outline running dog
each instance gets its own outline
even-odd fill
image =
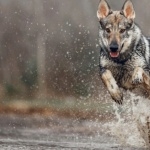
[[[135,17],[135,13],[132,2],[130,0],[126,0],[123,6],[121,11],[113,11],[105,0],[100,0],[98,8],[97,15],[100,24],[99,29],[100,58],[99,64],[100,66],[100,72],[101,78],[108,90],[112,98],[116,103],[121,104],[123,103],[123,95],[119,87],[129,90],[139,87],[143,88],[147,91],[150,91],[150,41],[142,34],[141,30],[138,26],[134,21]]]

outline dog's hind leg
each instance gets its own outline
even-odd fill
[[[105,70],[101,75],[101,77],[105,85],[106,85],[109,92],[112,98],[116,103],[121,104],[122,104],[123,100],[123,95],[118,86],[110,70]]]

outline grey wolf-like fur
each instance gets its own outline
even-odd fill
[[[119,87],[121,87],[125,89],[133,89],[137,87],[141,87],[148,91],[150,90],[150,77],[149,79],[150,71],[150,41],[142,34],[141,30],[138,26],[134,21],[134,18],[131,18],[131,16],[125,16],[123,10],[119,11],[112,11],[109,6],[105,0],[101,0],[100,3],[105,6],[109,8],[109,12],[106,16],[102,14],[99,14],[102,12],[98,12],[98,16],[100,24],[99,29],[99,33],[100,55],[99,63],[100,69],[100,73],[102,80],[106,86],[111,96],[116,103],[122,104],[123,100],[123,95]],[[117,33],[113,33],[113,35],[116,41],[116,43],[119,41],[120,48],[118,45],[118,49],[119,56],[113,59],[110,55],[110,44],[108,38],[110,38],[109,34],[112,32],[107,29],[109,31],[107,34],[106,27],[109,23],[111,16],[113,17],[113,14],[116,18],[118,16],[122,18],[121,23],[125,22],[126,23],[125,28],[126,31],[122,31],[125,33],[121,33],[121,32],[118,26],[118,31],[114,31]],[[118,33],[119,33],[121,39],[117,40],[114,35]],[[132,6],[131,1],[127,0],[124,5],[128,4]],[[101,7],[103,6],[98,6]],[[100,11],[102,10],[97,10]],[[118,25],[119,27],[119,22]]]

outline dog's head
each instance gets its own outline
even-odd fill
[[[106,0],[100,0],[99,6],[98,7],[97,16],[100,22],[101,33],[100,37],[101,35],[102,42],[107,49],[109,54],[111,58],[118,58],[120,55],[121,54],[125,52],[131,44],[133,39],[135,38],[135,34],[136,34],[135,30],[133,29],[135,24],[134,25],[135,13],[132,2],[130,0],[126,0],[121,11],[112,11]]]

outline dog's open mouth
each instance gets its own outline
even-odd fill
[[[110,52],[110,56],[113,58],[118,58],[119,56],[119,52]]]

